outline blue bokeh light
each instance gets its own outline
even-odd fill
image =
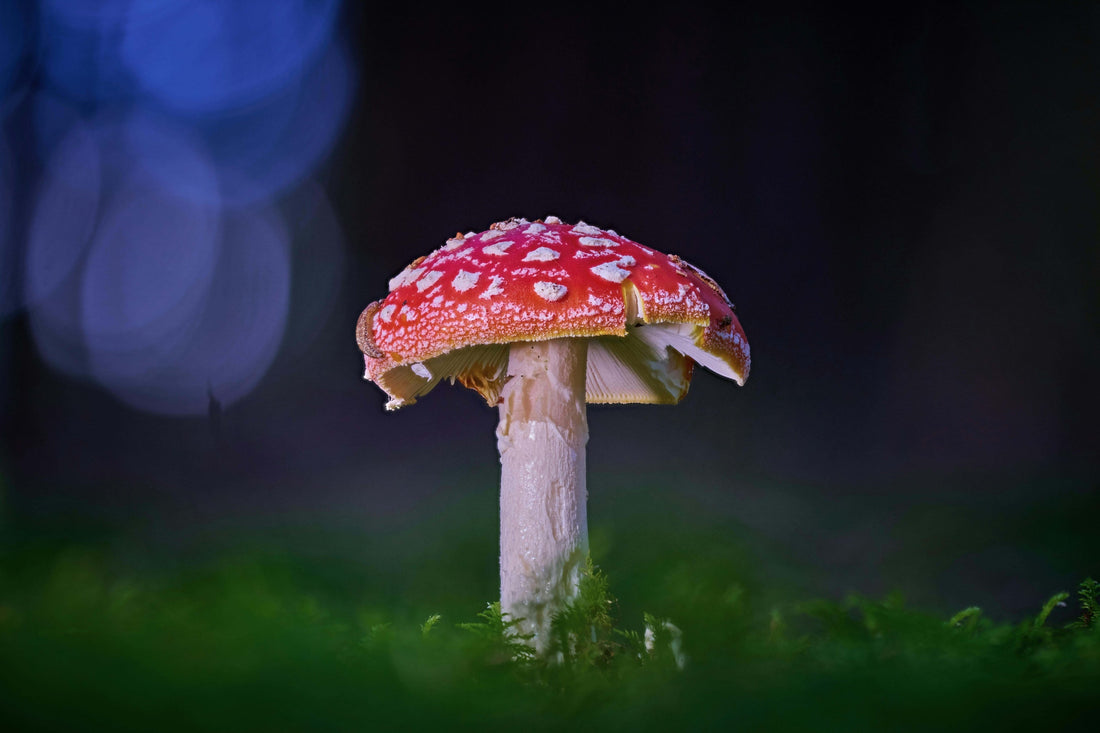
[[[297,79],[274,95],[249,108],[206,120],[198,125],[218,163],[222,176],[222,196],[231,204],[246,204],[281,193],[309,174],[330,151],[348,114],[355,82],[352,68],[344,43],[334,43]]]
[[[120,50],[126,64],[146,92],[168,106],[193,115],[215,114],[253,104],[281,90],[307,67],[331,38],[339,3],[335,0],[299,0],[295,2],[259,3],[246,0],[135,0],[134,7],[157,5],[157,13],[133,13],[127,17]]]
[[[41,70],[46,86],[69,98],[86,104],[125,101],[132,98],[137,86],[120,56],[117,39],[119,32],[119,20],[124,17],[120,3],[109,3],[104,7],[118,11],[99,15],[90,13],[94,3],[50,2],[43,5],[39,14]]]
[[[15,2],[0,3],[0,99],[3,99],[14,84],[25,53],[25,20],[22,16],[21,5]]]
[[[74,104],[56,92],[38,89],[29,100],[30,116],[34,131],[33,150],[36,164],[46,166],[56,150],[75,125],[85,123],[84,118]]]
[[[292,268],[301,268],[307,285],[335,293],[343,251],[342,235],[324,193],[308,180],[331,151],[349,113],[356,80],[345,41],[335,29],[341,0],[274,0],[268,4],[235,0],[44,0],[20,23],[0,28],[0,102],[18,81],[39,80],[20,100],[34,134],[21,140],[27,150],[18,180],[0,156],[0,315],[24,306],[39,355],[59,372],[96,382],[134,408],[170,415],[205,413],[212,397],[225,406],[247,395],[273,362],[287,328]],[[25,178],[31,185],[26,215],[15,229],[7,226],[11,190]],[[323,297],[292,322],[296,334],[311,333],[332,308]],[[304,235],[301,215],[316,229]],[[292,230],[281,218],[280,209],[292,218]],[[23,45],[7,44],[9,34]],[[6,236],[17,229],[19,242]]]
[[[27,316],[35,346],[40,357],[52,368],[71,377],[84,378],[88,372],[86,347],[80,321],[80,294],[82,275],[82,269],[72,269],[50,293],[37,300],[27,312]]]
[[[101,30],[116,30],[122,22],[131,17],[149,15],[167,4],[178,3],[180,0],[38,0],[43,12],[76,29]]]
[[[32,306],[50,297],[79,264],[94,231],[100,204],[102,181],[100,147],[93,129],[82,122],[77,122],[58,146],[45,166],[35,199],[35,208],[29,228],[25,258],[24,297],[27,304]]]
[[[30,4],[9,0],[0,3],[0,121],[8,110],[12,108],[26,87],[30,77],[29,71],[33,63],[33,55],[32,51],[34,35],[27,31],[32,26]]]
[[[212,278],[220,244],[217,217],[199,205],[156,191],[130,192],[114,197],[92,244],[85,267],[82,285],[82,324],[88,347],[97,352],[140,352],[153,343],[176,337],[196,319]]]
[[[193,261],[188,268],[193,279],[168,276],[158,260],[141,251],[143,264],[131,269],[137,281],[150,275],[176,290],[179,300],[159,299],[167,308],[159,313],[143,312],[128,315],[126,299],[117,292],[119,277],[109,258],[126,255],[130,241],[142,249],[145,241],[141,217],[128,221],[136,237],[109,248],[101,269],[90,267],[85,285],[85,331],[89,346],[91,370],[96,379],[123,401],[139,409],[173,415],[206,414],[211,397],[228,406],[249,392],[266,372],[281,342],[289,304],[290,270],[286,230],[277,214],[270,210],[237,209],[223,219],[223,237],[216,262]],[[132,279],[127,287],[140,292],[147,287]],[[124,321],[132,322],[132,328],[119,328]]]
[[[19,282],[15,275],[15,250],[12,244],[12,178],[10,152],[4,136],[0,131],[0,318],[11,312],[17,307],[19,300]]]
[[[190,128],[164,117],[136,113],[121,126],[122,140],[118,164],[128,166],[127,177],[134,177],[133,185],[168,191],[178,197],[216,209],[222,206],[219,162],[213,158],[203,139]]]

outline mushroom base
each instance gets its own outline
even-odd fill
[[[530,644],[541,654],[549,647],[551,619],[578,593],[582,567],[588,551],[585,469],[585,449],[588,437],[585,401],[587,346],[585,339],[559,339],[550,341],[516,343],[510,347],[507,384],[502,389],[497,437],[502,467],[501,490],[501,609],[515,619],[523,619],[518,625],[518,632],[531,635]]]

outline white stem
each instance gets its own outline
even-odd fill
[[[502,467],[501,490],[501,609],[513,618],[523,618],[518,631],[534,635],[530,642],[540,654],[547,650],[551,617],[576,596],[588,545],[586,512],[585,449],[588,438],[585,404],[586,340],[569,338],[542,342],[518,343],[510,346],[509,379],[502,391],[497,435]]]

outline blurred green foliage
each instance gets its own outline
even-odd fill
[[[1083,726],[1096,715],[1100,674],[1100,625],[1096,621],[1098,585],[1082,582],[1075,599],[1059,593],[1018,624],[996,624],[972,606],[947,619],[907,607],[900,597],[795,601],[759,582],[731,543],[695,527],[690,548],[672,526],[638,544],[619,538],[633,560],[612,578],[591,567],[578,602],[556,620],[554,653],[540,661],[507,633],[511,623],[493,603],[478,613],[470,592],[456,590],[464,578],[486,572],[478,557],[492,557],[492,537],[458,562],[438,545],[426,545],[416,565],[386,569],[383,561],[351,561],[283,546],[222,548],[186,563],[143,556],[109,543],[10,541],[0,551],[0,730],[441,730],[550,729],[708,730],[721,727],[909,730]],[[613,597],[621,573],[629,604]]]

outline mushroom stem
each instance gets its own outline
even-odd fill
[[[539,342],[521,342],[510,345],[508,380],[502,391],[497,435],[502,467],[501,492],[501,610],[514,619],[523,619],[518,626],[519,633],[533,635],[529,642],[541,655],[549,647],[551,618],[578,594],[582,566],[588,550],[585,469],[585,449],[588,438],[585,401],[586,340],[566,338]]]

